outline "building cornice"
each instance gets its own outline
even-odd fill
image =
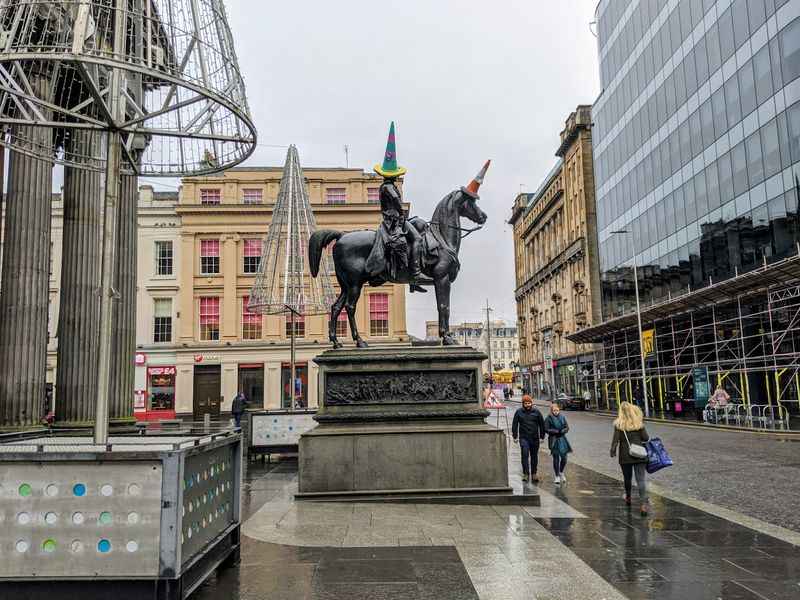
[[[540,213],[534,218],[532,220],[528,227],[522,232],[522,237],[524,240],[539,223],[551,214],[551,209],[563,198],[564,192],[563,186],[562,185],[545,205]]]
[[[585,255],[586,249],[586,242],[585,237],[581,236],[574,241],[553,259],[534,273],[533,275],[526,280],[524,284],[515,290],[515,299],[519,301],[534,288],[560,270],[565,264],[579,260]]]
[[[564,130],[560,133],[561,143],[556,152],[556,156],[563,158],[566,154],[569,148],[577,138],[579,134],[582,130],[588,130],[591,126],[591,105],[580,105],[569,116],[566,121]]]

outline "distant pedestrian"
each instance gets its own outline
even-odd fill
[[[566,436],[569,430],[569,426],[565,417],[561,412],[558,402],[552,402],[549,415],[545,421],[545,430],[548,435],[548,444],[553,460],[553,467],[555,475],[554,482],[557,484],[566,483],[565,470],[567,462],[567,454],[573,451]]]
[[[234,398],[232,402],[231,411],[235,421],[235,428],[241,428],[241,419],[247,404],[247,399],[243,391],[240,390]]]
[[[727,405],[730,400],[730,396],[724,388],[720,385],[718,385],[710,399],[709,404],[714,407],[723,407]]]
[[[507,402],[510,398],[510,389],[507,387],[505,387],[503,392],[504,396],[504,398]]]
[[[635,405],[641,409],[644,405],[642,388],[637,384],[633,391],[633,397]]]
[[[648,501],[646,481],[646,465],[648,461],[647,456],[636,456],[637,452],[644,448],[643,443],[649,440],[649,436],[644,426],[642,410],[630,403],[624,401],[620,403],[618,418],[614,422],[614,431],[610,453],[611,457],[615,457],[619,446],[619,463],[623,472],[625,492],[624,500],[627,505],[631,505],[631,496],[632,480],[635,475],[637,484],[642,516],[646,516],[648,512]]]
[[[519,441],[521,454],[522,470],[522,481],[527,482],[529,478],[535,483],[540,481],[537,474],[538,466],[538,455],[540,440],[544,440],[545,434],[544,419],[540,411],[534,407],[532,398],[528,395],[524,395],[522,399],[522,408],[517,409],[512,419],[512,435],[514,440]]]

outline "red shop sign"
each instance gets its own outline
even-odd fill
[[[172,366],[168,366],[164,367],[148,367],[148,375],[176,375],[176,367]]]

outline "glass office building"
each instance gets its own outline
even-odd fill
[[[726,316],[734,299],[739,302],[752,286],[732,294],[723,284],[764,269],[763,281],[771,275],[768,268],[797,255],[800,227],[800,0],[600,0],[596,14],[602,92],[592,110],[600,263],[605,327],[584,333],[582,341],[596,341],[632,325],[626,318],[635,310],[634,263],[638,268],[639,294],[645,310],[661,308],[644,316],[660,335],[667,336],[663,320],[714,303]],[[676,393],[681,393],[680,358],[674,357],[678,342],[663,340],[661,346],[672,344],[672,355],[663,357],[678,379]],[[765,319],[768,297],[745,302]],[[649,356],[656,379],[667,370],[656,352]],[[760,395],[774,401],[779,390],[756,382]],[[731,375],[722,362],[710,361],[717,376]],[[632,339],[638,361],[638,330],[626,332]],[[763,369],[766,379],[767,340],[762,340]],[[692,320],[712,319],[705,312],[693,314]],[[746,326],[741,319],[735,335],[744,336]],[[695,364],[702,363],[695,345],[691,354]],[[739,384],[748,387],[749,366]],[[783,267],[775,285],[786,284]],[[650,395],[658,395],[654,379]],[[716,335],[723,329],[712,324]],[[679,338],[691,329],[687,324]],[[748,397],[745,388],[737,394]]]
[[[640,267],[641,296],[650,301],[729,277],[771,259],[796,252],[798,238],[796,173],[800,159],[800,7],[797,0],[630,0],[603,0],[597,11],[602,93],[593,110],[600,260],[604,280],[604,318],[619,315],[633,306],[632,285],[620,284],[620,276],[629,278],[634,251]],[[611,233],[626,229],[630,234]]]

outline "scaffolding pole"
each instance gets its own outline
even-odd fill
[[[97,372],[98,384],[94,429],[94,443],[102,445],[107,444],[109,424],[108,420],[110,387],[112,360],[113,302],[119,297],[113,287],[115,277],[116,255],[116,239],[119,217],[120,175],[122,149],[120,135],[114,131],[108,131],[106,135],[107,156],[105,182],[104,220],[102,235],[102,267],[100,297],[100,313]],[[111,117],[117,123],[121,123],[125,115],[125,107],[121,95],[123,88],[123,71],[119,68],[112,68],[108,100],[110,104]],[[116,0],[114,31],[114,57],[118,60],[122,59],[125,49],[126,38],[124,34],[127,2],[123,0]]]

